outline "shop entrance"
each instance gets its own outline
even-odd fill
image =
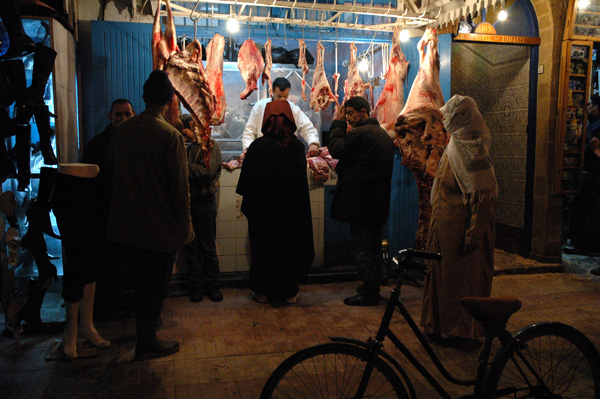
[[[535,154],[528,154],[528,121],[530,97],[529,85],[530,57],[530,47],[505,45],[455,42],[452,47],[452,94],[468,95],[474,98],[492,134],[491,156],[494,164],[499,187],[499,193],[495,208],[497,234],[495,247],[509,252],[528,255],[531,238],[526,220],[526,213],[531,211],[527,206],[527,158]]]

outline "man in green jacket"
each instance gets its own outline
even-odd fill
[[[156,328],[171,275],[177,249],[194,239],[191,224],[187,161],[183,137],[179,131],[168,123],[164,116],[175,90],[164,71],[154,70],[143,86],[143,98],[147,107],[142,113],[120,123],[116,126],[107,156],[107,174],[111,195],[107,229],[107,240],[114,242],[114,248],[127,266],[134,285],[137,338],[135,353],[137,359],[165,356],[179,351],[179,343],[175,341],[164,341],[156,338]]]

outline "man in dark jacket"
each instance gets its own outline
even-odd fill
[[[108,149],[112,136],[114,128],[121,122],[135,115],[132,104],[126,99],[118,99],[112,102],[110,111],[107,115],[110,122],[102,132],[92,138],[84,149],[81,161],[83,163],[95,164],[99,166],[100,172],[103,173],[105,166],[105,161]]]
[[[328,148],[332,157],[339,159],[336,169],[338,177],[331,213],[332,218],[350,224],[353,253],[359,278],[365,283],[357,289],[358,294],[345,299],[344,303],[351,306],[373,306],[379,303],[379,285],[381,278],[382,258],[381,253],[382,227],[386,222],[389,210],[394,147],[392,140],[376,119],[369,117],[370,108],[366,99],[362,97],[352,97],[345,102],[332,122]],[[353,128],[347,134],[347,124]]]
[[[155,70],[145,82],[143,88],[143,98],[147,107],[142,113],[118,124],[110,144],[106,161],[106,166],[111,196],[106,238],[114,243],[110,245],[126,263],[133,280],[136,299],[135,307],[137,340],[135,355],[137,359],[165,356],[179,351],[178,341],[164,341],[157,338],[156,331],[172,271],[176,250],[194,238],[191,222],[187,159],[182,134],[167,122],[164,115],[173,96],[174,89],[165,71]]]

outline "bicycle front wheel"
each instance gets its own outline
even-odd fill
[[[284,361],[272,374],[265,385],[261,394],[260,399],[277,399],[281,398],[292,399],[306,399],[313,398],[317,399],[382,398],[408,398],[405,388],[399,378],[393,370],[385,361],[378,357],[374,357],[369,363],[372,368],[369,378],[363,378],[368,362],[369,352],[363,348],[348,344],[340,343],[328,343],[304,349],[296,353]]]
[[[585,335],[574,328],[560,323],[543,323],[530,326],[517,333],[515,337],[523,344],[524,348],[516,349],[505,356],[489,374],[498,380],[496,397],[525,398],[549,398],[600,399],[600,362],[598,353],[593,345]],[[524,357],[519,357],[519,351]]]

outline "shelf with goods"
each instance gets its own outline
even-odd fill
[[[569,6],[567,16],[563,40],[573,40],[600,41],[600,0],[586,0],[587,6],[580,0],[569,1]]]
[[[569,194],[576,193],[580,188],[583,165],[583,154],[585,146],[585,132],[587,124],[587,105],[590,87],[592,66],[591,58],[594,42],[565,40],[562,46],[562,57],[559,87],[558,109],[554,182],[554,194]]]

